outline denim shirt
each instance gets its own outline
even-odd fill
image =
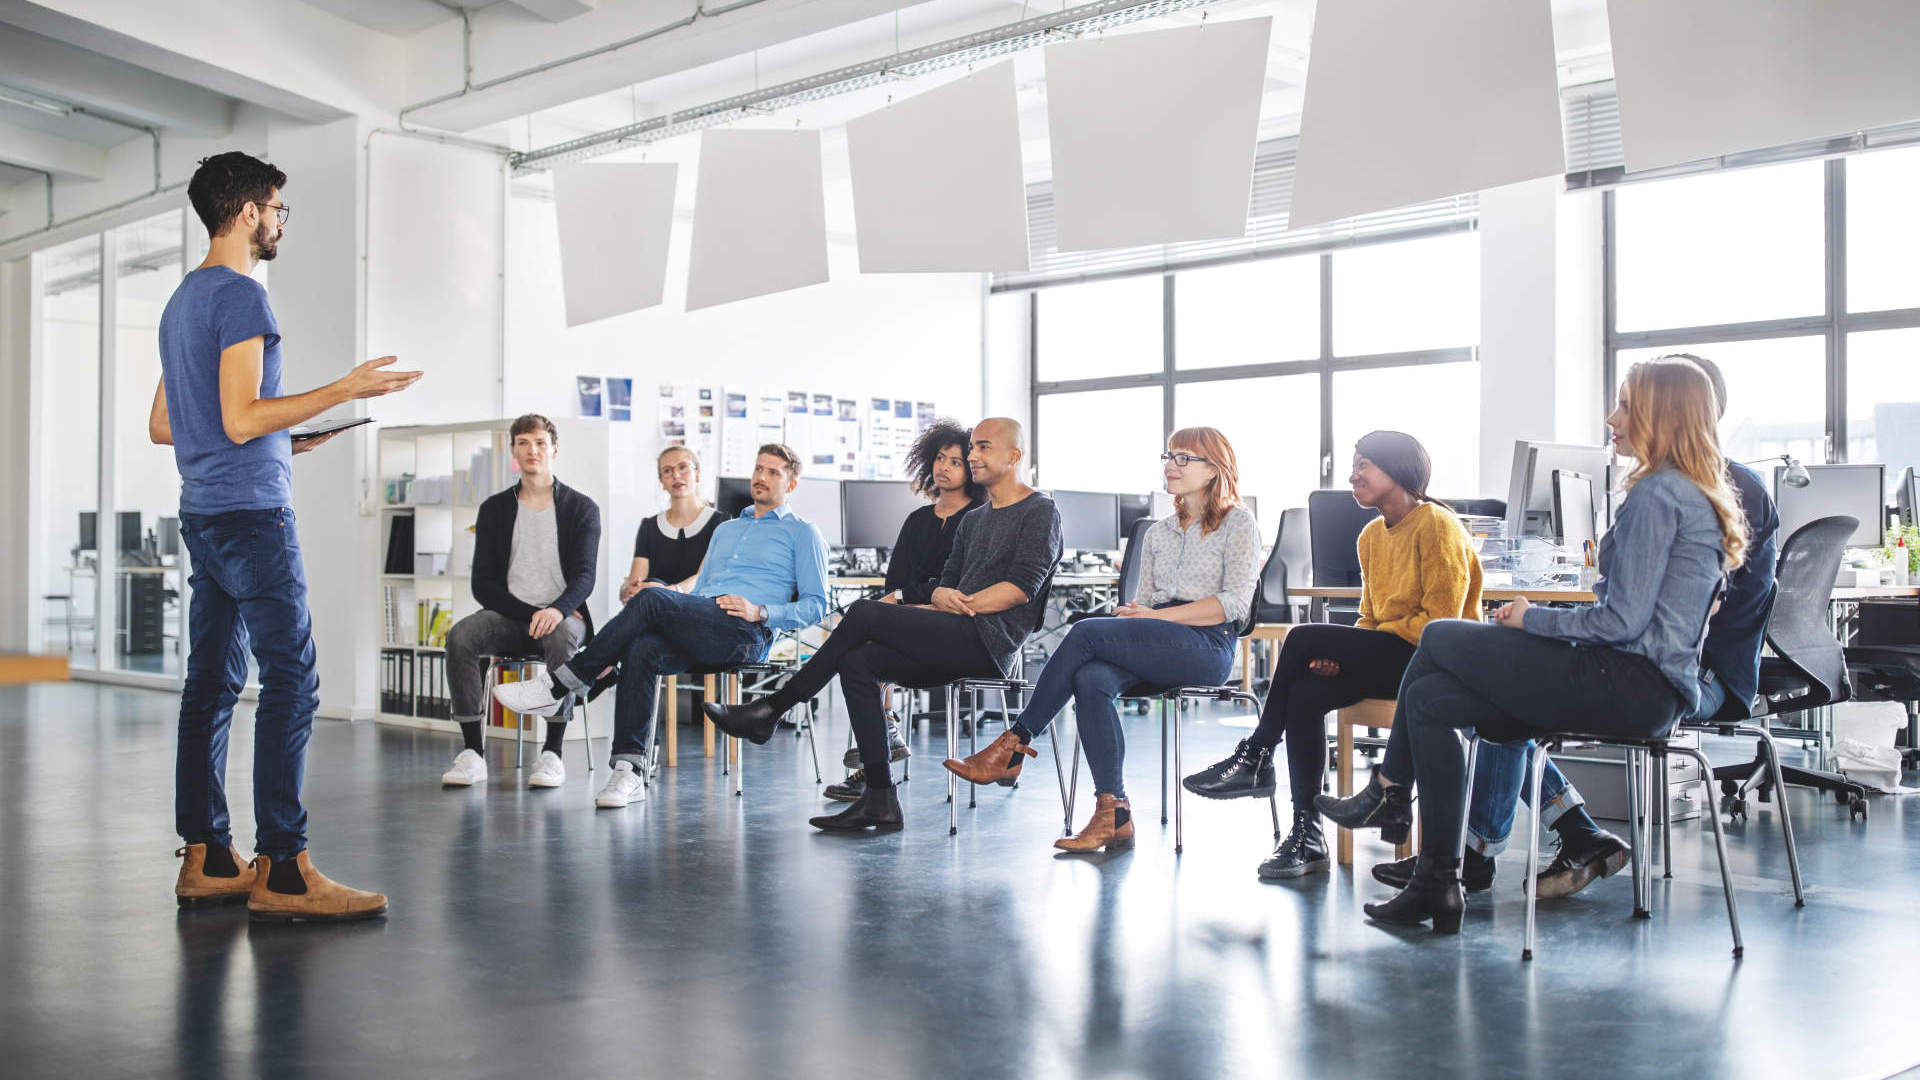
[[[1523,621],[1526,632],[1582,644],[1607,646],[1646,657],[1656,665],[1684,703],[1683,715],[1691,715],[1699,706],[1699,654],[1706,621],[1722,578],[1723,552],[1720,527],[1712,505],[1694,483],[1672,468],[1662,468],[1636,483],[1599,546],[1595,605],[1579,608],[1528,607]]]

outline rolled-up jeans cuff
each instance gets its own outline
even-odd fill
[[[644,775],[647,764],[646,756],[638,753],[617,753],[610,756],[610,765],[616,765],[623,761],[629,763],[635,772]]]
[[[1558,819],[1570,811],[1584,804],[1584,799],[1576,788],[1569,785],[1549,798],[1543,800],[1544,804],[1539,814],[1541,828],[1552,828]]]
[[[1510,837],[1504,837],[1493,840],[1488,840],[1469,827],[1467,834],[1466,850],[1475,852],[1488,858],[1495,857],[1507,847]]]
[[[553,679],[573,692],[583,694],[591,689],[591,683],[584,681],[578,676],[574,674],[568,666],[562,665],[552,669]]]
[[[477,714],[470,716],[453,716],[452,719],[457,723],[463,724],[472,723],[484,723],[486,718],[484,714]]]

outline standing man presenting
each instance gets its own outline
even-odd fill
[[[191,559],[188,662],[181,704],[176,771],[176,829],[186,844],[175,895],[182,906],[245,901],[256,919],[295,921],[369,918],[386,912],[386,896],[337,885],[310,864],[301,789],[318,688],[306,582],[291,504],[291,454],[316,448],[326,437],[293,442],[287,429],[348,401],[385,395],[411,386],[421,373],[384,370],[396,360],[389,356],[361,364],[342,379],[306,393],[282,397],[281,337],[264,288],[248,276],[260,260],[274,259],[289,211],[278,197],[288,178],[277,168],[237,151],[204,159],[189,183],[188,198],[210,234],[207,260],[183,278],[167,305],[158,328],[162,375],[148,422],[153,443],[173,446],[181,478],[181,531]],[[254,791],[257,856],[247,865],[233,848],[223,783],[232,709],[245,683],[248,643],[259,666],[261,687],[255,721]]]

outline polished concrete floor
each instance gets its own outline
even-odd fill
[[[0,1076],[544,1076],[899,1077],[1586,1076],[1884,1078],[1920,1063],[1913,982],[1920,969],[1920,802],[1875,798],[1867,824],[1803,791],[1794,795],[1810,904],[1795,910],[1771,809],[1731,831],[1747,954],[1733,961],[1709,835],[1700,821],[1677,827],[1675,878],[1658,886],[1655,918],[1633,921],[1625,874],[1542,910],[1540,956],[1520,963],[1522,855],[1504,857],[1494,893],[1476,896],[1458,938],[1369,924],[1359,905],[1387,892],[1360,872],[1274,887],[1252,873],[1271,843],[1264,806],[1189,800],[1184,856],[1158,824],[1158,730],[1139,717],[1129,778],[1144,823],[1137,851],[1112,857],[1055,857],[1060,805],[1045,752],[1019,790],[987,789],[949,838],[938,742],[920,732],[903,833],[853,838],[815,833],[804,819],[821,808],[804,744],[787,734],[748,753],[746,798],[736,799],[695,740],[652,803],[598,813],[577,742],[564,789],[526,791],[496,746],[490,785],[442,791],[452,737],[323,721],[314,734],[306,788],[315,862],[333,877],[392,895],[387,920],[332,928],[249,924],[243,910],[177,913],[170,897],[172,698],[155,692],[66,684],[0,693]],[[1190,722],[1187,767],[1210,761],[1241,733],[1230,717]],[[238,843],[250,851],[249,734],[240,726],[231,770]],[[837,758],[845,727],[834,725],[822,755]],[[1362,868],[1386,849],[1361,842]]]

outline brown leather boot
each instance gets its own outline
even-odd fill
[[[963,779],[975,784],[998,784],[1011,787],[1019,777],[1023,763],[1020,756],[1037,757],[1037,751],[1030,746],[1021,743],[1017,734],[1009,730],[1004,732],[985,748],[963,760],[947,759],[943,764],[947,769]]]
[[[247,899],[255,881],[256,871],[251,863],[240,858],[237,850],[228,849],[239,873],[232,877],[209,876],[204,872],[208,847],[203,843],[186,845],[175,852],[176,857],[184,858],[175,887],[177,903],[182,907],[211,906],[237,903]]]
[[[1093,816],[1084,829],[1074,837],[1056,839],[1054,847],[1071,852],[1090,852],[1104,848],[1108,851],[1131,848],[1134,842],[1134,827],[1128,801],[1109,794],[1098,794]]]
[[[269,888],[271,860],[267,855],[256,855],[254,884],[248,901],[248,909],[253,919],[263,921],[345,921],[370,918],[386,914],[387,898],[381,894],[354,889],[336,883],[312,867],[307,852],[303,851],[295,857],[295,864],[303,881],[305,891],[301,893],[279,892]]]

